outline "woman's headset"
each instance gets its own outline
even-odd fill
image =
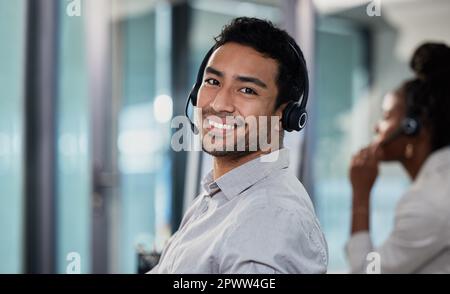
[[[302,83],[303,87],[300,92],[300,96],[289,102],[283,111],[281,120],[283,129],[289,132],[294,131],[292,130],[299,131],[305,127],[307,120],[307,113],[306,108],[309,91],[309,81],[305,59],[302,52],[297,50],[294,45],[289,42],[289,46],[291,47],[299,62],[301,67],[301,71],[303,75],[304,82]],[[191,102],[193,106],[197,106],[197,99],[198,93],[203,81],[203,74],[210,57],[216,48],[213,46],[206,54],[201,64],[197,75],[196,82],[189,94],[185,107],[185,115],[190,121],[192,131],[196,134],[198,134],[198,129],[189,117],[188,112],[189,103]]]
[[[393,141],[403,135],[411,137],[418,135],[420,131],[421,127],[420,118],[419,120],[420,115],[414,109],[414,103],[413,99],[412,94],[407,92],[406,95],[406,108],[407,110],[405,118],[401,122],[399,127],[386,139],[382,143],[383,146]]]

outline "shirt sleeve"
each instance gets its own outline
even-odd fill
[[[406,202],[397,209],[395,220],[394,229],[384,243],[378,248],[374,249],[368,232],[359,232],[353,235],[346,246],[346,250],[352,273],[365,273],[367,253],[376,252],[380,255],[380,268],[382,273],[413,273],[417,271],[443,249],[446,245],[444,230],[446,218],[445,214],[424,201],[421,202],[415,201]]]
[[[180,229],[184,227],[189,220],[193,217],[202,199],[202,194],[199,195],[201,196],[196,197],[193,201],[191,205],[188,209],[186,213],[183,217],[178,230],[169,238],[164,246],[163,250],[162,250],[160,259],[157,265],[146,274],[153,274],[162,273],[160,267],[161,269],[161,265],[164,261],[168,249],[171,245],[177,234]]]
[[[227,274],[288,274],[311,273],[326,273],[328,258],[325,240],[314,218],[297,212],[290,211],[281,207],[270,207],[265,206],[253,208],[235,223],[239,224],[226,236],[222,251],[220,265],[220,272]]]
[[[361,231],[352,235],[346,246],[347,257],[350,265],[351,273],[363,273],[363,268],[365,264],[367,254],[372,251],[372,244],[369,233],[368,231]]]

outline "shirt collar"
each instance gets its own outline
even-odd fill
[[[430,155],[429,156],[421,168],[417,177],[417,179],[420,179],[426,177],[431,174],[439,171],[444,168],[447,169],[450,167],[450,146],[448,146],[437,150]]]
[[[219,189],[224,193],[225,197],[229,200],[246,190],[260,180],[266,177],[271,173],[278,170],[286,168],[289,166],[289,151],[286,147],[281,149],[274,151],[269,154],[264,155],[245,163],[244,164],[233,169],[222,176],[215,181],[213,179],[213,173],[212,169],[202,180],[202,186],[209,195],[214,194]]]

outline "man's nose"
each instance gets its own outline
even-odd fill
[[[221,88],[217,93],[212,102],[210,106],[212,107],[215,112],[219,113],[223,112],[232,113],[234,112],[234,108],[232,98],[232,96],[229,90],[225,88]]]

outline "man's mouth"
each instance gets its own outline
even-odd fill
[[[226,130],[231,130],[235,128],[236,126],[235,124],[231,125],[232,124],[226,124],[214,121],[210,119],[208,119],[209,130],[210,129],[214,128]]]

